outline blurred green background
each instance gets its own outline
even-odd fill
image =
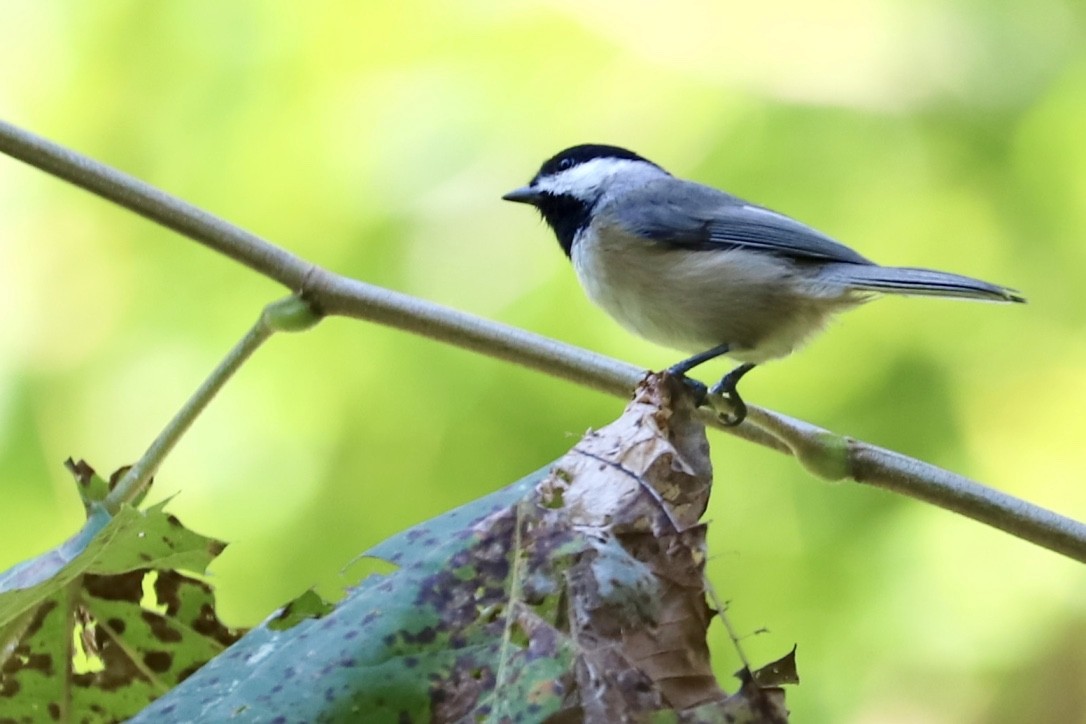
[[[801,354],[758,370],[743,384],[746,399],[938,464],[1082,520],[1086,511],[1086,6],[1074,0],[900,0],[742,3],[534,2],[75,2],[6,0],[0,30],[0,111],[6,119],[116,166],[340,272],[658,369],[679,356],[633,338],[586,301],[551,234],[528,210],[498,200],[562,147],[587,141],[624,144],[671,170],[792,214],[885,263],[944,268],[1015,286],[1030,298],[1024,308],[890,298],[848,314]],[[1086,722],[1086,571],[1082,566],[942,510],[875,490],[818,482],[788,459],[713,431],[716,488],[710,511],[711,576],[742,632],[747,653],[762,663],[798,644],[802,685],[788,694],[796,722]],[[162,468],[153,492],[191,527],[233,543],[212,568],[225,617],[248,626],[314,583],[334,591],[339,571],[355,554],[394,532],[506,484],[557,457],[584,431],[616,417],[622,402],[554,379],[373,325],[332,319],[306,335],[275,338],[229,385]],[[133,460],[279,288],[206,249],[7,158],[0,160],[0,570],[57,543],[80,525],[83,513],[62,460],[81,456],[105,473]],[[715,630],[715,664],[724,680],[739,666],[725,635]]]

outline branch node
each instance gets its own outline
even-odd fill
[[[298,295],[293,295],[268,304],[263,310],[263,322],[271,331],[280,332],[299,332],[308,330],[317,324],[323,317],[311,302],[306,301]]]

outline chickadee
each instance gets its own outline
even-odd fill
[[[746,417],[746,407],[735,389],[739,379],[758,364],[787,355],[824,326],[832,314],[849,309],[881,293],[959,298],[1001,302],[1025,302],[1013,289],[954,274],[923,269],[880,266],[818,231],[791,218],[710,187],[673,177],[663,168],[624,148],[590,144],[566,149],[545,162],[528,185],[505,194],[503,199],[535,206],[556,235],[589,298],[629,330],[653,342],[697,354],[670,367],[669,372],[680,377],[707,360],[726,355],[743,363],[721,379],[711,392],[728,396],[735,411],[727,422],[736,426]]]

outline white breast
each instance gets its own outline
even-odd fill
[[[860,302],[842,286],[815,285],[789,262],[767,254],[740,250],[718,251],[690,251],[668,248],[606,227],[597,233],[583,233],[573,245],[572,258],[576,273],[589,298],[630,331],[659,344],[696,354],[726,342],[734,347],[729,356],[744,362],[758,363],[786,355],[824,325],[830,314]]]

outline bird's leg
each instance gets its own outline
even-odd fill
[[[709,391],[713,394],[719,394],[725,396],[735,409],[731,416],[723,417],[722,423],[728,426],[735,426],[740,424],[745,418],[747,414],[747,407],[738,393],[736,387],[742,377],[756,366],[751,363],[746,363],[734,369],[726,375]]]
[[[704,401],[708,391],[703,383],[686,377],[686,373],[695,367],[714,358],[727,354],[730,348],[730,344],[722,344],[708,350],[676,363],[667,369],[667,373],[672,376],[680,377],[686,385],[692,389],[695,395],[695,406],[700,406]]]
[[[667,372],[674,376],[685,376],[687,372],[699,365],[720,356],[727,354],[730,349],[730,344],[722,344],[708,350],[681,361],[668,368]]]

